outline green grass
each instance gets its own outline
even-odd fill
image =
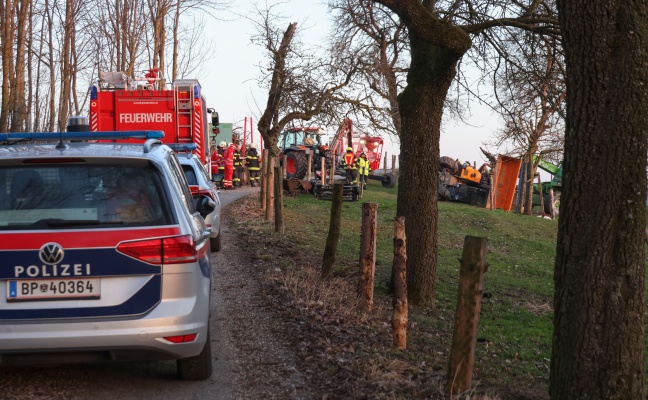
[[[465,235],[487,237],[487,260],[489,267],[485,279],[484,291],[493,295],[482,303],[476,358],[478,377],[495,385],[513,382],[530,387],[546,387],[550,356],[552,323],[553,273],[557,221],[455,203],[439,202],[439,261],[437,272],[436,305],[435,311],[410,310],[410,320],[419,326],[437,332],[438,341],[434,346],[449,346],[451,337],[458,285],[459,265]],[[382,188],[379,182],[371,181],[360,202],[344,202],[342,214],[342,233],[338,248],[336,264],[338,273],[357,268],[360,236],[362,202],[378,203],[378,227],[376,281],[376,293],[384,295],[391,272],[393,253],[393,219],[396,213],[396,189]],[[311,194],[284,197],[287,238],[304,251],[323,253],[329,223],[330,201],[317,200]],[[432,340],[428,337],[419,340]]]

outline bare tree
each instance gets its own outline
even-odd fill
[[[404,87],[408,61],[406,55],[408,48],[407,35],[404,24],[388,9],[369,0],[354,1],[350,0],[337,0],[329,3],[336,22],[333,38],[332,53],[335,57],[337,67],[347,70],[355,69],[356,73],[350,85],[345,89],[343,98],[337,99],[352,112],[369,121],[372,128],[376,131],[400,136],[401,122],[397,97]]]
[[[496,88],[494,92],[498,101],[496,108],[504,118],[505,126],[496,137],[494,143],[497,148],[506,147],[505,153],[517,155],[524,159],[523,184],[520,198],[523,199],[521,212],[531,215],[532,211],[533,179],[536,173],[537,162],[533,158],[538,155],[544,159],[562,160],[562,153],[564,146],[564,112],[565,102],[564,67],[562,48],[555,38],[536,35],[529,32],[504,32],[511,35],[495,44],[499,53],[506,57],[507,62],[496,62],[500,59],[493,60],[495,67],[493,72]]]
[[[268,162],[272,163],[279,153],[277,145],[280,134],[287,125],[299,121],[308,121],[319,115],[334,115],[335,106],[334,97],[337,92],[348,84],[354,71],[342,73],[329,62],[318,57],[305,49],[296,38],[297,23],[290,23],[283,33],[272,24],[277,18],[270,9],[263,11],[257,10],[261,19],[257,22],[258,34],[252,40],[264,46],[269,57],[267,65],[262,68],[261,83],[268,88],[268,97],[264,111],[259,119],[257,127],[264,140],[264,145],[268,152]],[[266,187],[273,187],[269,181]]]
[[[397,214],[409,221],[406,234],[409,239],[407,252],[409,298],[415,305],[431,305],[434,301],[437,259],[437,198],[439,146],[440,129],[445,101],[456,73],[459,62],[472,49],[474,39],[478,50],[489,45],[485,37],[496,38],[502,29],[522,29],[550,35],[558,34],[557,22],[551,6],[540,0],[524,3],[492,0],[488,1],[440,2],[428,0],[375,0],[396,13],[407,28],[409,36],[411,59],[407,80],[407,86],[398,98],[402,122],[399,184]]]

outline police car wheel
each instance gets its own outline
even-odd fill
[[[212,363],[210,330],[208,328],[207,335],[207,340],[201,353],[196,356],[177,360],[177,371],[178,377],[182,380],[204,380],[209,378],[212,374],[213,370]]]
[[[220,229],[219,227],[219,232],[217,237],[215,238],[210,238],[210,243],[211,251],[213,252],[217,252],[221,251],[221,234]]]

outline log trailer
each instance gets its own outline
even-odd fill
[[[178,79],[167,86],[159,75],[159,69],[149,69],[143,77],[127,77],[124,72],[100,72],[100,80],[90,88],[90,115],[89,119],[91,131],[119,131],[160,130],[164,132],[163,142],[168,143],[195,144],[194,152],[200,159],[209,173],[211,169],[208,116],[210,112],[214,133],[218,130],[218,114],[212,109],[208,109],[200,83],[195,79]],[[127,140],[138,142],[135,138]]]

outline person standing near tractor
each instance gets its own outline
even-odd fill
[[[224,156],[224,189],[228,190],[234,188],[232,178],[233,180],[234,160],[234,153],[236,149],[234,144],[231,142],[225,151]]]
[[[346,171],[346,183],[351,186],[357,182],[357,166],[355,157],[353,153],[353,149],[350,147],[348,147],[342,161],[344,170]]]
[[[246,160],[247,168],[249,172],[250,183],[251,187],[254,187],[260,185],[260,167],[259,158],[256,147],[256,144],[250,143],[250,148],[247,154]]]
[[[234,169],[233,182],[233,186],[237,188],[241,187],[241,183],[244,178],[244,172],[243,167],[245,160],[241,152],[241,147],[240,143],[235,145],[235,150],[233,154]]]
[[[362,152],[357,160],[358,167],[358,171],[359,185],[361,185],[364,191],[367,187],[368,176],[370,172],[370,164],[368,160],[365,152]]]

